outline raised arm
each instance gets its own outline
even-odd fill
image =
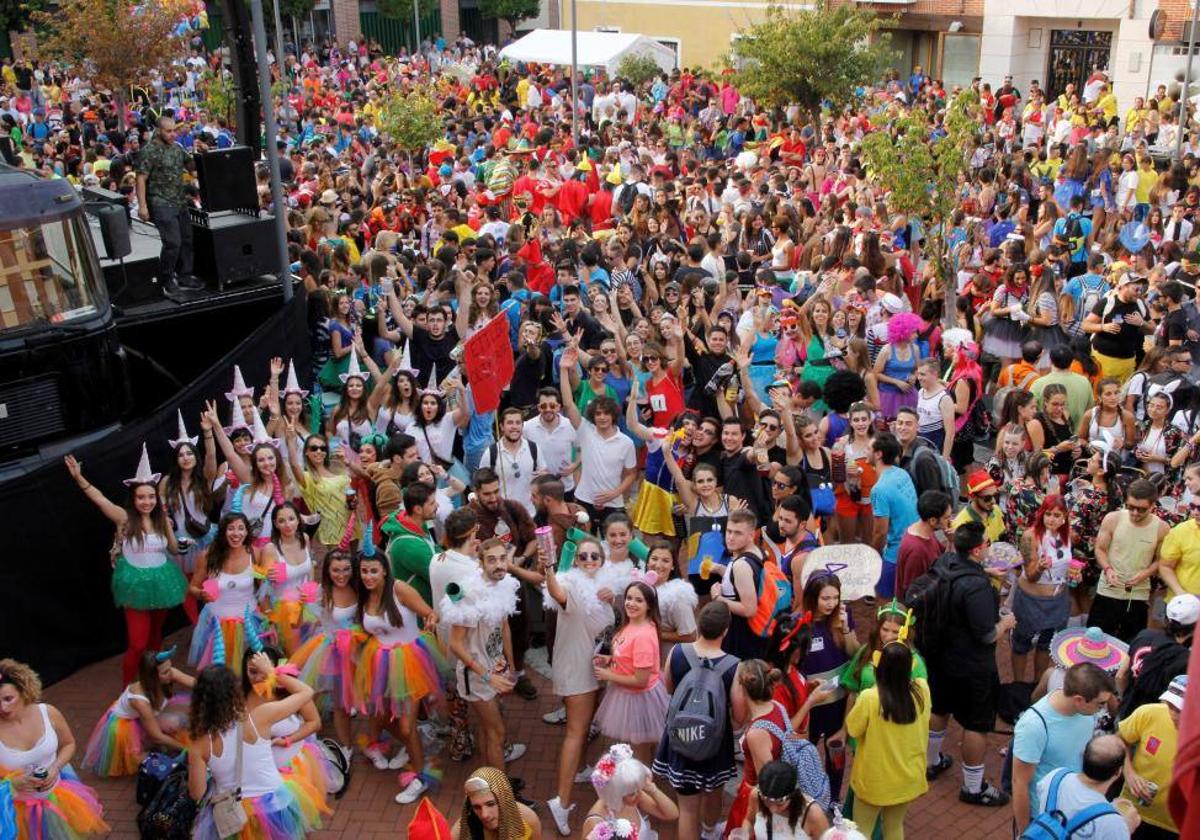
[[[626,407],[626,418],[628,431],[643,440],[648,441],[653,438],[653,432],[642,424],[638,416],[638,397],[640,393],[640,381],[635,374],[632,378],[631,392]]]
[[[206,411],[216,440],[222,451],[229,466],[233,470],[239,481],[244,484],[250,482],[252,478],[252,473],[249,465],[240,453],[236,451],[221,425],[215,402],[208,400]]]
[[[217,477],[218,473],[218,467],[216,453],[217,448],[215,442],[212,423],[207,413],[202,411],[199,420],[204,440],[203,478],[208,482],[210,487]]]
[[[64,458],[64,463],[72,478],[91,502],[97,506],[108,519],[118,526],[124,525],[127,519],[127,515],[124,508],[111,502],[100,490],[86,480],[81,471],[81,463],[72,455],[68,454]]]
[[[697,498],[693,485],[683,474],[668,445],[664,442],[664,462],[674,481],[675,488],[685,509],[692,510],[696,508]]]
[[[577,362],[578,356],[578,348],[569,345],[560,356],[560,390],[563,406],[563,413],[577,430],[581,425],[583,419],[576,404],[570,382],[569,372]]]
[[[458,306],[455,316],[455,325],[459,338],[468,335],[470,324],[471,295],[470,280],[464,272],[456,270],[454,279],[456,296],[458,301]]]
[[[393,319],[404,335],[410,338],[413,336],[413,323],[404,312],[400,301],[397,295],[393,292],[386,293],[387,303]]]
[[[402,354],[398,352],[393,352],[386,369],[380,375],[376,375],[374,385],[368,399],[368,409],[370,414],[376,415],[386,398],[402,359]]]
[[[295,422],[289,418],[286,423],[285,432],[287,454],[292,474],[298,485],[302,483],[305,475],[305,470],[300,449],[300,441],[295,426]]]

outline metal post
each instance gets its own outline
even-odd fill
[[[577,80],[578,73],[577,56],[577,27],[576,0],[571,0],[571,81],[570,85],[571,107],[571,123],[573,147],[578,150],[579,142],[578,119],[578,103]]]
[[[1176,160],[1181,159],[1182,144],[1187,127],[1187,111],[1188,95],[1191,79],[1193,56],[1196,44],[1197,26],[1200,19],[1200,0],[1192,0],[1192,17],[1188,43],[1188,52],[1183,85],[1180,96],[1178,126],[1175,152],[1174,156]]]
[[[414,29],[415,35],[413,56],[415,57],[420,51],[421,37],[419,10],[419,4],[420,0],[413,0],[414,24]]]
[[[282,23],[280,7],[281,0],[272,0],[275,31],[275,42],[276,60],[280,75],[280,80],[286,80],[286,69],[285,56],[283,44]]]
[[[271,189],[278,251],[278,275],[282,282],[284,304],[290,302],[293,293],[291,272],[289,268],[286,224],[286,209],[281,181],[279,153],[276,145],[278,135],[274,103],[271,90],[270,73],[266,50],[266,39],[262,0],[254,0],[250,3],[253,23],[254,43],[263,113],[265,120],[265,145],[270,174]]]

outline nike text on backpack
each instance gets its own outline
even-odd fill
[[[1082,827],[1105,815],[1118,813],[1110,802],[1099,802],[1082,809],[1069,819],[1058,809],[1058,793],[1061,782],[1071,771],[1067,768],[1060,768],[1054,771],[1043,809],[1020,836],[1020,840],[1067,840],[1075,836]]]
[[[670,747],[683,758],[693,761],[702,761],[712,758],[719,751],[728,723],[727,693],[723,678],[724,674],[737,665],[738,661],[735,656],[725,656],[715,666],[712,659],[698,657],[691,644],[680,647],[690,668],[673,693],[667,716],[667,731]]]

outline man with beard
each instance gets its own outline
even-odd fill
[[[810,507],[801,495],[793,493],[780,501],[769,524],[762,530],[761,543],[764,552],[775,558],[783,572],[792,582],[794,592],[803,590],[804,582],[802,576],[803,559],[811,551],[820,545],[819,523],[812,521]]]
[[[535,474],[545,471],[539,447],[523,438],[524,425],[523,414],[519,408],[509,407],[502,412],[500,425],[501,439],[485,450],[480,460],[480,467],[491,467],[500,478],[502,496],[522,502],[531,517],[535,512],[533,503],[530,499],[530,488]]]

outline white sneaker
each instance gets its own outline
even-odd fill
[[[376,769],[383,770],[389,769],[389,761],[378,746],[373,745],[364,750],[364,754],[372,763]]]
[[[569,837],[572,833],[569,824],[570,811],[574,810],[575,805],[573,804],[567,808],[563,808],[560,804],[559,796],[546,801],[557,830],[563,837]]]
[[[351,746],[344,746],[339,744],[338,748],[345,760],[348,767],[352,761],[353,749]]]
[[[512,743],[505,747],[504,756],[504,760],[505,764],[515,762],[525,755],[527,748],[526,744],[522,743]]]
[[[397,752],[387,763],[387,769],[394,770],[400,770],[409,762],[409,755],[407,751],[404,747],[400,747]]]
[[[413,803],[427,790],[428,786],[418,775],[399,793],[395,797],[395,801],[400,804],[405,805]]]
[[[554,710],[543,715],[542,719],[544,723],[554,725],[561,725],[566,723],[566,711],[565,706],[560,706]]]
[[[575,774],[574,781],[577,784],[589,783],[591,779],[591,775],[594,769],[592,765],[585,765],[580,771]]]

